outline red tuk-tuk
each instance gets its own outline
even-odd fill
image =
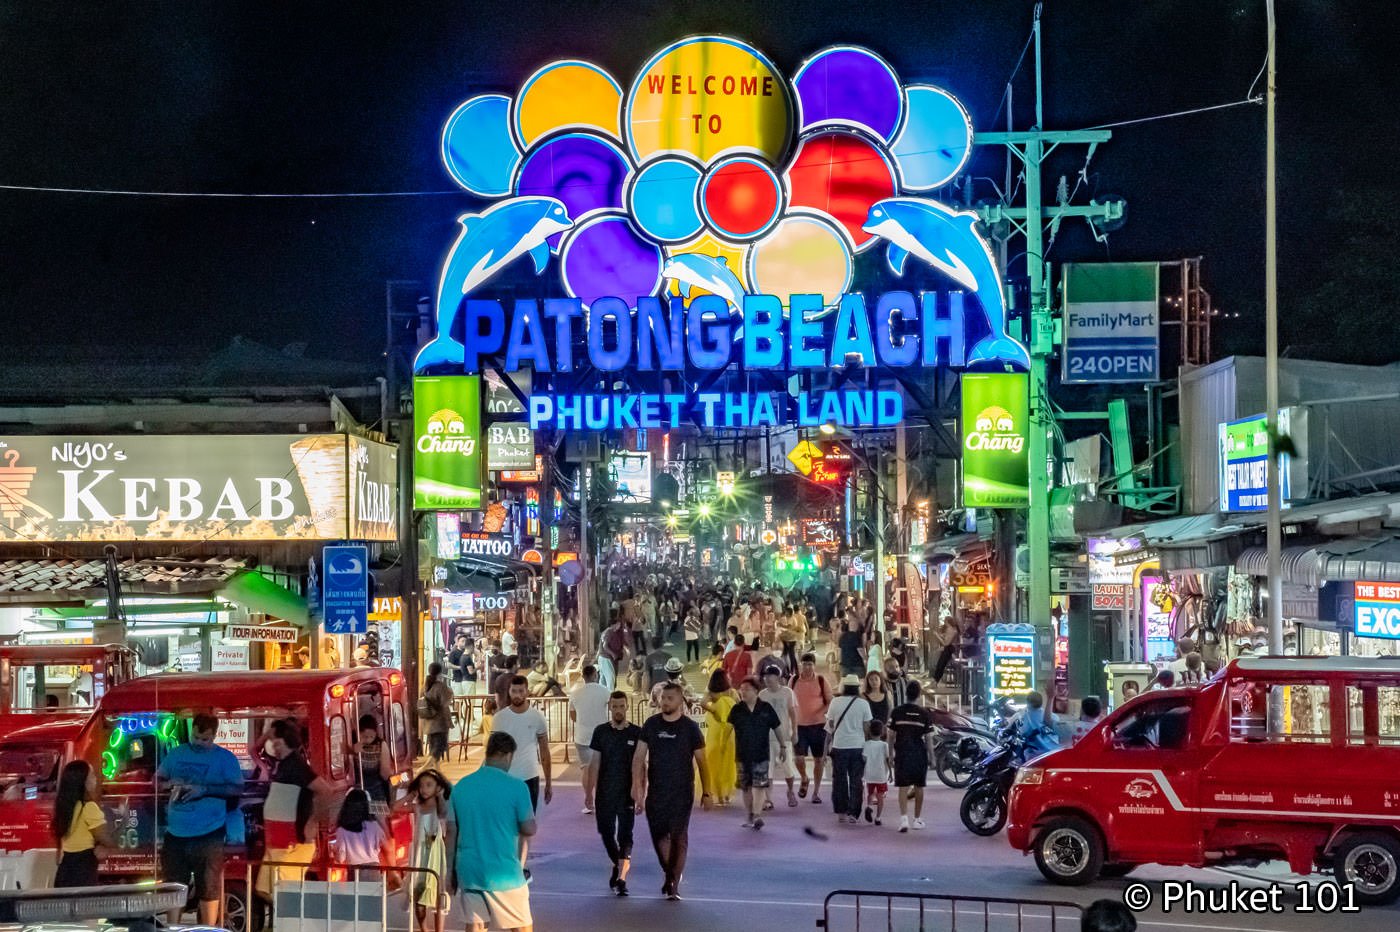
[[[87,760],[101,776],[102,802],[118,849],[101,860],[100,871],[113,881],[149,878],[157,873],[157,847],[164,815],[163,796],[157,794],[155,774],[162,753],[187,739],[190,720],[198,712],[210,712],[221,720],[216,742],[235,753],[246,779],[241,807],[244,814],[245,845],[231,845],[225,888],[225,925],[237,932],[250,927],[245,865],[259,861],[263,850],[262,807],[268,791],[272,762],[257,744],[270,721],[289,718],[301,723],[306,756],[313,770],[331,785],[335,798],[341,798],[356,782],[357,764],[352,751],[361,715],[372,715],[379,723],[393,763],[392,786],[410,778],[415,747],[403,675],[392,668],[365,668],[352,670],[162,674],[134,679],[109,690],[93,714],[75,727],[72,723],[35,726],[0,740],[0,765],[9,758],[25,766],[37,754],[54,767],[75,757]],[[20,791],[18,799],[0,800],[0,824],[9,825],[19,847],[53,847],[47,828],[57,774],[50,782]],[[406,819],[390,825],[401,859],[412,837]],[[318,845],[317,865],[324,865],[328,856],[324,833]]]
[[[0,644],[0,734],[38,722],[42,716],[67,715],[76,710],[91,711],[111,686],[135,677],[135,659],[132,650],[117,645],[25,644]]]
[[[1360,903],[1388,903],[1400,898],[1400,797],[1395,774],[1400,771],[1400,658],[1268,658],[1235,660],[1202,687],[1150,691],[1125,703],[1072,747],[1035,758],[1017,774],[1009,805],[1008,841],[1016,848],[1033,854],[1044,877],[1057,884],[1084,884],[1100,876],[1123,876],[1143,863],[1204,866],[1286,859],[1297,874],[1330,868]]]

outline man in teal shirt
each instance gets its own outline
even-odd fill
[[[508,774],[516,748],[515,740],[504,732],[490,734],[483,766],[457,783],[451,797],[456,825],[455,851],[452,862],[455,875],[448,885],[460,891],[470,930],[487,928],[531,932],[533,925],[521,853],[525,840],[537,832],[534,811],[525,782]]]

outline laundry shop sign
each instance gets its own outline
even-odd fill
[[[0,437],[0,539],[32,542],[152,540],[393,540],[396,535],[396,451],[391,446],[341,434],[313,435],[125,436],[42,436]]]

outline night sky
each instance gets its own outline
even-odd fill
[[[192,192],[447,191],[453,187],[438,159],[439,129],[458,102],[485,89],[511,93],[539,65],[565,56],[596,61],[627,85],[651,52],[688,33],[717,32],[744,37],[790,74],[809,54],[836,42],[865,45],[884,55],[904,78],[942,84],[968,105],[978,129],[990,129],[1007,78],[1029,34],[1032,4],[1023,0],[899,3],[481,3],[362,5],[166,2],[10,3],[0,8],[0,184]],[[305,341],[317,355],[370,359],[382,349],[385,279],[434,281],[461,214],[475,205],[467,195],[286,201],[117,197],[0,191],[0,298],[10,350],[58,350],[65,344],[205,349],[241,335],[276,345]],[[1388,3],[1281,0],[1279,139],[1283,342],[1295,354],[1383,363],[1397,357],[1395,233],[1400,184],[1393,166],[1397,55]],[[1264,109],[1252,106],[1123,128],[1095,156],[1077,202],[1095,193],[1127,197],[1129,221],[1101,247],[1080,223],[1065,226],[1051,259],[1163,259],[1204,254],[1206,285],[1232,318],[1217,340],[1217,352],[1262,352]],[[1079,128],[1244,99],[1265,57],[1264,0],[1050,0],[1045,13],[1046,125]],[[1047,197],[1063,172],[1073,185],[1085,151],[1077,146],[1051,161]],[[1002,178],[1002,150],[979,147],[972,173]],[[1016,82],[1017,128],[1031,122],[1029,69]]]

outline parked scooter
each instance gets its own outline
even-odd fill
[[[1015,714],[1015,708],[1008,697],[999,697],[990,709],[990,725],[959,713],[945,710],[932,710],[935,728],[933,734],[931,756],[935,771],[942,782],[951,788],[963,789],[973,781],[975,768],[980,760],[998,744],[997,730]]]
[[[1017,771],[1023,760],[1025,741],[1017,732],[1014,722],[1007,722],[1001,729],[998,745],[986,754],[976,765],[972,779],[964,795],[960,808],[960,818],[968,830],[980,836],[991,836],[1001,831],[1007,821],[1009,793]]]

